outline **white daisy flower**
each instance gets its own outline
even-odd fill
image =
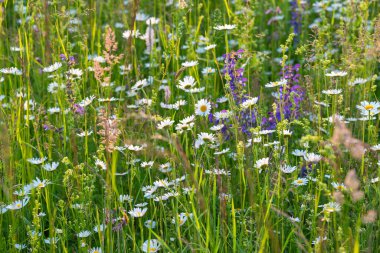
[[[148,220],[144,222],[144,226],[148,228],[153,229],[156,227],[156,222],[152,220]]]
[[[76,234],[77,236],[77,237],[81,238],[85,238],[91,235],[91,232],[87,230],[83,231],[82,231]]]
[[[255,98],[250,98],[246,100],[242,103],[240,105],[241,109],[244,110],[248,109],[257,103],[258,99],[258,97],[253,97]]]
[[[206,45],[205,50],[208,50],[206,51],[216,48],[216,44],[211,44],[207,46]]]
[[[196,81],[195,81],[194,77],[190,76],[185,76],[184,79],[179,81],[179,85],[176,86],[179,88],[179,89],[187,91],[192,88],[196,85]]]
[[[62,63],[58,62],[55,62],[55,63],[48,67],[43,68],[43,72],[48,73],[49,73],[53,72],[57,70],[61,67],[62,67]]]
[[[91,104],[96,97],[92,95],[93,96],[87,97],[80,102],[79,105],[82,107],[86,107]]]
[[[147,211],[147,208],[142,209],[140,208],[134,208],[134,209],[128,212],[132,217],[138,217],[136,218],[144,216]]]
[[[210,112],[211,108],[211,104],[208,100],[204,99],[200,99],[195,105],[195,114],[201,116],[207,116]]]
[[[260,169],[265,166],[268,166],[269,164],[269,157],[265,158],[263,158],[256,161],[255,163],[255,167],[259,169]]]
[[[308,181],[308,179],[306,178],[299,178],[295,180],[294,180],[292,184],[296,186],[302,186],[307,185]]]
[[[324,74],[329,77],[342,77],[347,75],[348,73],[345,71],[341,71],[337,70],[339,71],[333,71],[329,73]]]
[[[283,86],[287,84],[287,79],[284,79],[284,78],[278,81],[272,82],[271,82],[265,85],[265,87],[272,87]]]
[[[313,153],[308,153],[304,155],[304,158],[306,162],[316,163],[320,161],[323,157],[320,155]]]
[[[341,209],[341,207],[339,203],[335,202],[330,202],[328,203],[323,205],[323,211],[329,213],[335,212],[339,212]]]
[[[18,200],[14,202],[7,206],[7,209],[12,210],[18,210],[27,205],[30,199],[30,197],[25,197],[24,199],[20,200]]]
[[[18,69],[15,67],[12,67],[8,68],[4,68],[0,69],[0,73],[6,74],[21,75],[22,75],[22,71]]]
[[[41,164],[48,159],[45,157],[41,158],[30,158],[26,160],[31,163],[36,165]]]
[[[286,165],[282,165],[280,168],[283,173],[289,174],[295,171],[296,170],[296,166]]]
[[[210,67],[207,67],[202,69],[202,73],[203,75],[207,75],[210,74],[215,73],[215,69]]]
[[[329,90],[322,90],[322,93],[328,95],[337,95],[342,93],[342,89],[331,89]]]
[[[166,119],[157,124],[157,129],[161,129],[160,130],[166,127],[169,127],[173,125],[174,121],[169,118],[170,119]]]
[[[50,172],[56,170],[58,168],[59,164],[59,162],[53,162],[51,163],[47,163],[42,166],[43,169]]]
[[[187,62],[183,62],[182,65],[184,67],[192,67],[198,65],[198,61],[185,61]]]
[[[160,250],[161,245],[158,240],[154,239],[149,239],[151,240],[146,240],[143,244],[141,248],[143,252],[152,253],[154,253]]]
[[[346,186],[342,183],[339,183],[333,182],[331,183],[335,190],[342,191],[346,190]]]
[[[237,26],[233,24],[232,25],[230,24],[225,24],[223,25],[219,25],[214,27],[215,30],[231,30],[236,28]]]

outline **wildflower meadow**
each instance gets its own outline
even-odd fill
[[[380,87],[380,0],[0,0],[0,252],[113,253],[135,252],[268,253],[308,252],[371,253],[380,252]]]

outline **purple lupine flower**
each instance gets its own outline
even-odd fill
[[[246,85],[247,79],[243,76],[244,72],[244,68],[237,68],[236,66],[238,59],[242,58],[244,51],[241,49],[237,51],[229,53],[224,55],[225,61],[225,65],[222,72],[229,86],[229,90],[231,93],[236,104],[239,105],[247,100],[248,98],[244,89]],[[242,132],[248,136],[252,135],[249,130],[256,125],[256,121],[255,110],[250,111],[242,111],[239,116],[237,116],[240,126]],[[222,123],[226,125],[228,120],[224,120],[220,123],[217,119],[215,122],[217,124]],[[227,126],[226,129],[222,129],[222,132],[227,132]]]
[[[275,101],[277,108],[276,112],[270,112],[267,117],[263,118],[262,122],[262,126],[264,126],[268,129],[275,129],[278,122],[285,119],[289,120],[298,119],[301,113],[300,107],[305,95],[303,88],[299,84],[300,73],[299,75],[300,64],[297,64],[293,66],[285,66],[283,71],[281,73],[283,77],[287,80],[287,85],[279,88],[279,92],[278,96]]]
[[[291,6],[291,19],[290,23],[293,28],[293,32],[298,36],[295,39],[296,43],[301,30],[301,24],[302,18],[301,11],[298,5],[298,1],[296,0],[291,0],[290,4]]]
[[[81,115],[83,115],[85,112],[84,107],[83,107],[78,104],[74,104],[73,107],[74,113]]]

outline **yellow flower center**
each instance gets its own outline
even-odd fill
[[[16,207],[19,208],[22,206],[22,205],[18,203],[17,205],[16,203]]]
[[[44,184],[43,183],[39,183],[38,186],[40,188],[44,186]]]
[[[150,247],[149,252],[156,252],[158,250],[154,247]]]
[[[374,109],[374,106],[370,104],[369,104],[365,106],[364,105],[365,110],[370,110]]]
[[[303,183],[303,180],[297,180],[298,185],[299,184]]]
[[[200,108],[201,113],[202,112],[206,112],[208,108],[207,109],[207,105],[201,105]]]

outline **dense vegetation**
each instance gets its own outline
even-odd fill
[[[379,114],[380,2],[376,0],[101,0],[1,0],[0,9],[0,252],[351,252],[380,252]]]

